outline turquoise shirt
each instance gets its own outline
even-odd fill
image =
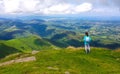
[[[91,42],[91,38],[88,36],[84,36],[84,40],[83,38],[84,42],[85,45],[90,43]],[[90,41],[88,43],[86,40],[87,37],[89,37]]]

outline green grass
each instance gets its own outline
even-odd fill
[[[69,49],[53,50],[54,49],[47,50],[43,50],[37,54],[33,55],[35,56],[37,60],[33,62],[22,63],[14,64],[9,65],[0,67],[0,73],[3,74],[65,74],[65,72],[69,72],[71,74],[120,74],[120,58],[119,52],[114,51],[105,49],[103,48],[92,48],[92,49],[91,53],[87,54],[86,55],[83,49],[78,50],[76,49]],[[117,60],[118,58],[119,60]]]
[[[12,47],[6,45],[2,43],[0,43],[0,58],[4,58],[7,54],[8,55],[15,53],[20,52],[20,51]]]
[[[50,43],[50,42],[37,36],[29,36],[31,37],[27,37],[21,38],[13,39],[5,41],[0,41],[0,58],[3,58],[7,56],[8,55],[19,52],[28,53],[29,53],[33,50],[38,50],[36,51],[43,50],[50,48],[57,48],[55,46]]]
[[[40,38],[36,36],[30,36],[32,37],[20,38],[14,39],[6,41],[5,44],[15,48],[23,52],[27,52],[28,50],[28,52],[32,50],[42,50],[44,48],[45,50],[45,46],[50,47],[54,46],[47,41]]]

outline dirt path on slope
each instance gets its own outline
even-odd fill
[[[36,61],[36,60],[35,56],[30,56],[32,57],[27,57],[14,60],[12,60],[2,63],[0,63],[0,66],[9,65],[9,64],[18,63],[25,62]]]
[[[36,60],[35,56],[29,56],[31,57],[26,57],[13,60],[8,61],[1,63],[0,62],[0,66],[9,65],[15,63],[28,62],[32,61],[36,61]],[[31,53],[32,54],[36,54],[40,51],[33,50]]]
[[[26,57],[13,60],[8,61],[1,63],[0,62],[0,66],[9,65],[9,64],[18,63],[25,62],[36,61],[36,60],[35,56],[29,56],[31,57]],[[34,50],[30,53],[33,54],[37,54],[39,51]]]

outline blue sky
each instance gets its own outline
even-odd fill
[[[75,14],[76,16],[76,14],[85,16],[89,15],[90,16],[120,16],[120,0],[0,0],[0,12],[1,10],[0,14],[3,15],[3,14],[6,15],[16,15],[23,14],[23,15],[27,14],[31,14],[46,15],[69,15],[73,14],[73,15]]]

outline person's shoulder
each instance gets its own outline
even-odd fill
[[[90,36],[86,36],[86,37],[91,39],[91,37]]]

